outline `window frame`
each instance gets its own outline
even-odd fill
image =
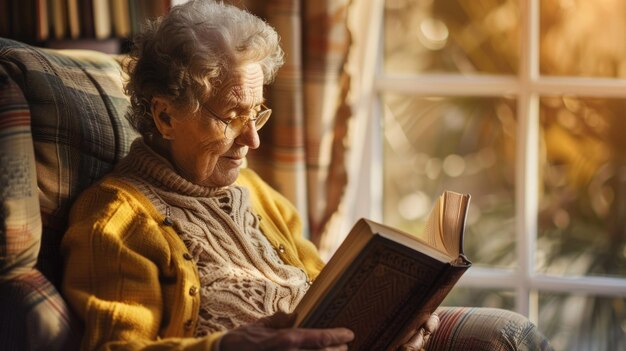
[[[539,100],[541,95],[575,95],[591,97],[626,98],[626,80],[619,79],[541,76],[539,70],[540,0],[520,0],[521,19],[520,62],[518,74],[514,76],[493,75],[427,74],[407,76],[385,74],[382,68],[384,0],[373,0],[371,4],[365,45],[362,53],[371,59],[364,60],[362,73],[373,78],[364,80],[362,101],[370,101],[356,108],[357,121],[355,125],[363,130],[355,134],[364,136],[355,143],[364,146],[363,156],[352,167],[360,178],[352,182],[348,191],[354,198],[355,207],[349,215],[353,221],[363,216],[382,221],[383,188],[382,117],[381,98],[384,93],[401,93],[416,96],[486,96],[491,97],[512,96],[516,97],[518,122],[516,156],[516,214],[516,246],[517,266],[512,269],[473,267],[461,279],[457,285],[464,287],[487,289],[507,289],[515,291],[516,312],[528,316],[533,322],[538,323],[539,292],[586,294],[596,296],[626,296],[626,278],[600,277],[595,276],[565,277],[536,273],[534,255],[537,243],[538,184],[539,166],[537,161],[539,153]]]

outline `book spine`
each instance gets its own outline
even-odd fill
[[[80,0],[79,5],[79,10],[81,15],[81,19],[80,23],[81,27],[80,31],[83,38],[95,38],[94,29],[94,24],[93,5],[91,0]]]
[[[10,17],[11,19],[10,13],[11,15],[10,5],[7,0],[0,0],[0,37],[11,37],[11,26]]]
[[[36,5],[37,30],[37,40],[42,41],[47,40],[49,35],[48,7],[47,0],[37,0]]]
[[[113,24],[113,28],[114,32],[117,37],[129,37],[131,32],[130,12],[129,8],[129,4],[128,0],[111,0],[111,13]]]
[[[24,0],[26,1],[15,2],[11,3],[11,25],[10,27],[11,37],[17,40],[29,42],[34,41],[38,39],[38,28],[36,3],[32,0]]]
[[[94,34],[97,39],[105,39],[111,36],[111,22],[109,1],[105,0],[94,0],[92,5],[93,7]]]
[[[313,312],[303,317],[301,323],[297,323],[299,327],[310,328],[327,328],[333,326],[330,324],[344,308],[348,301],[348,297],[353,295],[361,287],[360,283],[364,281],[366,277],[370,275],[372,270],[377,262],[372,260],[372,256],[364,255],[359,255],[354,260],[352,265],[344,272],[344,276],[349,278],[338,283],[341,287],[327,292],[322,300]],[[367,252],[371,250],[376,250],[376,245],[370,242],[362,251]]]
[[[68,0],[67,5],[69,32],[70,38],[75,39],[79,38],[81,34],[80,31],[80,18],[79,5],[78,0]]]
[[[66,2],[62,0],[51,0],[50,4],[52,16],[52,27],[55,40],[56,39],[64,39],[67,33],[67,15]]]
[[[142,15],[140,14],[140,10],[138,0],[129,0],[130,27],[131,35],[135,35],[139,33],[141,29],[143,21]]]

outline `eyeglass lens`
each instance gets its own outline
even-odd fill
[[[249,118],[243,117],[232,120],[227,124],[224,132],[227,138],[234,138],[238,136],[248,124],[250,120],[253,120],[256,130],[260,129],[265,125],[271,115],[272,109],[267,109],[258,113],[255,117]]]

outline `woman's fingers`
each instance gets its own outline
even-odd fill
[[[355,338],[353,332],[346,328],[316,329],[292,328],[294,320],[294,315],[279,313],[273,316],[263,319],[256,323],[238,328],[227,332],[221,340],[221,351],[235,350],[239,351],[250,350],[302,350],[335,351],[347,350],[347,344]],[[406,351],[418,351],[424,348],[431,334],[435,332],[439,326],[439,316],[434,312],[426,322],[399,350]]]
[[[240,327],[227,332],[221,339],[220,346],[220,351],[275,350],[319,350],[338,351],[347,350],[347,343],[353,340],[354,336],[353,332],[345,328],[319,329],[283,328],[272,328],[260,323],[255,323],[249,325]],[[282,317],[278,317],[278,321],[282,320]]]
[[[418,351],[422,349],[425,343],[424,337],[425,337],[423,328],[420,328],[409,340],[409,341],[400,347],[400,351]]]
[[[334,328],[330,329],[282,329],[275,338],[266,344],[268,350],[296,349],[299,350],[333,350],[338,347],[340,351],[349,342],[353,340],[354,336],[353,332],[345,328]]]
[[[430,317],[424,325],[423,328],[424,328],[426,333],[428,334],[432,334],[433,333],[438,329],[440,320],[437,314],[438,313],[432,313]]]
[[[439,318],[437,314],[433,313],[429,318],[415,333],[409,340],[409,341],[399,348],[402,351],[417,351],[422,350],[425,346],[431,334],[437,330],[439,326]]]

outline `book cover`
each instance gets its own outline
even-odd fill
[[[423,233],[419,237],[366,219],[359,220],[320,274],[295,310],[297,316],[296,325],[300,327],[322,328],[343,327],[351,329],[356,335],[349,350],[393,350],[409,340],[410,333],[422,325],[435,310],[461,276],[472,265],[463,252],[463,237],[467,210],[471,196],[447,191],[438,199],[429,216]]]

